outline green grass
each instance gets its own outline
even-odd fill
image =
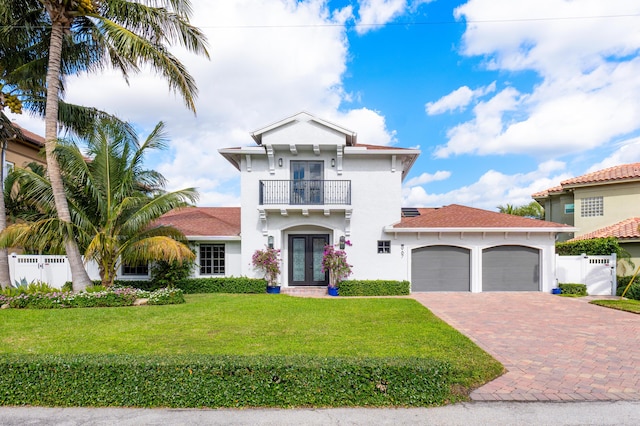
[[[436,317],[413,299],[326,299],[298,298],[282,295],[236,295],[202,294],[186,296],[187,303],[182,305],[50,310],[0,310],[0,354],[156,354],[299,355],[349,357],[411,357],[432,358],[450,361],[456,372],[456,383],[466,387],[474,387],[502,373],[502,366],[463,335]]]
[[[640,314],[640,301],[634,300],[596,300],[589,302],[596,305],[624,311],[633,313]]]

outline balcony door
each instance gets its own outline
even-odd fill
[[[329,242],[329,235],[315,234],[301,234],[297,235],[289,235],[288,242],[288,262],[289,286],[319,286],[328,284],[328,274],[322,271],[322,261],[324,248]]]
[[[291,204],[303,205],[316,204],[323,204],[324,200],[324,183],[323,179],[324,161],[291,161]]]

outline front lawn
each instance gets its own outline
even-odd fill
[[[636,300],[596,300],[589,302],[596,305],[624,311],[633,313],[640,314],[640,301]]]
[[[458,397],[502,373],[502,366],[468,339],[439,319],[413,299],[328,299],[296,298],[283,295],[236,295],[203,294],[186,296],[187,304],[180,305],[62,310],[0,310],[0,355],[47,354],[184,355],[294,356],[369,359],[389,358],[404,359],[415,358],[445,361],[451,365],[451,383]]]

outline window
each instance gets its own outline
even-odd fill
[[[14,168],[14,164],[13,162],[5,161],[4,166],[4,168],[3,173],[4,171],[3,181],[13,169]]]
[[[581,217],[586,217],[603,216],[603,196],[597,197],[589,197],[581,199]]]
[[[565,204],[564,207],[564,214],[573,214],[574,212],[574,204],[572,203],[570,204]]]
[[[379,254],[382,253],[386,254],[391,253],[390,241],[388,240],[379,240],[378,242],[378,246],[377,250]]]
[[[135,266],[124,264],[122,266],[122,274],[125,275],[141,275],[148,276],[149,272],[148,265],[139,265]]]
[[[225,244],[200,244],[200,274],[204,275],[225,274]]]

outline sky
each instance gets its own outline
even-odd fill
[[[165,122],[170,139],[170,149],[147,158],[147,166],[164,173],[170,190],[196,186],[200,193],[199,206],[239,206],[239,172],[218,154],[219,148],[253,145],[250,133],[303,110],[357,132],[359,143],[421,149],[421,154],[403,184],[404,206],[429,207],[459,204],[496,211],[498,205],[530,203],[532,193],[557,185],[563,180],[612,165],[640,162],[640,2],[625,0],[305,0],[192,0],[194,11],[191,22],[202,29],[208,37],[210,60],[173,48],[195,78],[199,89],[195,117],[162,79],[147,71],[130,78],[128,84],[115,70],[67,79],[65,101],[101,108],[133,123],[144,138],[160,120]],[[27,115],[13,117],[18,124],[44,136],[43,122]]]

